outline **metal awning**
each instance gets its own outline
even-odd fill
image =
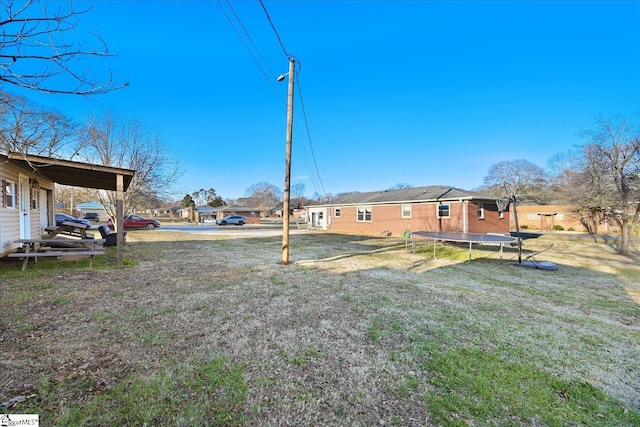
[[[133,170],[98,165],[31,155],[27,155],[20,153],[9,153],[8,158],[10,162],[28,170],[32,170],[34,174],[39,175],[56,183],[73,186],[99,189],[117,191],[117,176],[123,176],[124,192],[128,189],[135,173]]]
[[[117,252],[117,266],[123,266],[123,251],[124,242],[123,221],[123,197],[131,182],[135,173],[134,170],[111,167],[72,161],[19,153],[9,153],[7,157],[9,162],[27,170],[31,170],[35,175],[59,184],[81,187],[116,191]]]

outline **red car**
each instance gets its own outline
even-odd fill
[[[147,219],[142,217],[138,215],[125,215],[123,223],[123,229],[154,229],[161,226],[159,221],[152,219]],[[106,224],[110,229],[114,229],[114,223],[110,217]]]

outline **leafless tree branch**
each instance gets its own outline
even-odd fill
[[[149,130],[135,120],[107,112],[90,116],[81,136],[82,144],[81,158],[89,163],[135,170],[136,173],[125,195],[124,203],[126,211],[130,212],[143,207],[148,207],[151,202],[168,197],[172,193],[171,189],[176,179],[182,172],[179,160],[167,151],[158,134]],[[114,192],[103,192],[100,201],[107,210],[116,206]]]
[[[29,101],[23,97],[0,91],[0,151],[5,153],[12,152],[31,154],[48,157],[72,158],[78,150],[77,125],[67,117],[55,111],[41,107]]]
[[[57,9],[51,12],[49,4],[39,0],[23,0],[19,6],[12,0],[0,0],[0,14],[6,18],[0,21],[0,82],[44,93],[87,95],[101,94],[127,86],[128,82],[120,83],[115,82],[111,71],[103,78],[95,78],[88,69],[79,73],[75,68],[81,60],[91,57],[103,57],[116,56],[109,52],[108,46],[98,33],[89,33],[98,44],[98,48],[91,48],[82,43],[71,43],[66,41],[65,37],[76,33],[79,16],[89,12],[91,8],[78,11],[74,10],[71,0],[67,10]]]

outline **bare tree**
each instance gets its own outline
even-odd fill
[[[276,186],[263,181],[258,183],[254,184],[245,191],[245,199],[247,199],[247,205],[263,209],[269,209],[275,207],[278,203],[282,201],[282,191]]]
[[[581,223],[590,234],[598,234],[599,225],[607,218],[608,213],[599,194],[602,194],[599,183],[599,176],[594,180],[587,180],[581,171],[583,160],[582,151],[571,151],[569,152],[556,154],[549,160],[549,168],[552,173],[550,180],[550,192],[555,200],[562,204],[571,204],[573,213],[577,215]]]
[[[517,211],[517,203],[520,198],[525,198],[538,188],[546,186],[546,174],[544,170],[536,165],[524,159],[519,159],[512,161],[503,161],[491,166],[487,175],[484,179],[484,186],[489,187],[501,187],[503,191],[503,195],[507,197],[513,206],[513,212],[518,240],[518,262],[522,263],[521,254],[521,245],[520,232]]]
[[[295,183],[291,188],[291,192],[292,206],[299,209],[304,200],[305,186],[303,183]]]
[[[67,117],[55,111],[41,107],[31,102],[24,97],[0,91],[0,152],[14,152],[52,157],[71,158],[76,154],[78,148],[77,125]]]
[[[59,184],[55,184],[55,203],[61,206],[56,207],[56,211],[61,211],[69,214],[73,216],[77,215],[76,208],[77,204],[90,201],[96,200],[98,190],[94,189],[70,186]]]
[[[110,70],[106,77],[96,79],[89,68],[81,72],[82,61],[92,57],[114,56],[109,52],[107,45],[97,33],[91,34],[97,47],[92,47],[84,42],[71,43],[67,41],[67,36],[76,36],[80,16],[86,13],[92,8],[76,11],[71,0],[66,8],[59,6],[55,8],[51,2],[36,0],[0,0],[0,82],[28,89],[46,93],[77,94],[83,95],[102,94],[125,86],[129,83],[118,84],[114,82]]]
[[[620,228],[621,235],[620,254],[629,254],[629,242],[640,220],[640,123],[621,116],[605,117],[599,116],[595,121],[595,128],[581,132],[587,142],[581,148],[581,152],[576,162],[578,166],[572,182],[581,198],[583,205],[605,210],[608,218]]]
[[[396,183],[396,184],[388,189],[388,190],[392,190],[405,189],[412,188],[414,187],[410,184],[406,183]]]
[[[201,189],[193,193],[192,196],[195,201],[198,205],[207,205],[213,207],[223,206],[224,202],[220,196],[216,194],[216,191],[212,188],[207,189],[209,190]]]
[[[125,211],[131,211],[156,204],[160,199],[167,199],[171,193],[171,187],[175,180],[181,173],[180,164],[176,157],[168,152],[157,134],[144,128],[139,122],[123,116],[119,117],[109,113],[98,116],[94,114],[90,116],[82,133],[82,150],[80,154],[86,162],[134,170],[135,174],[124,198]],[[115,193],[108,191],[100,191],[100,201],[110,214],[115,214]]]

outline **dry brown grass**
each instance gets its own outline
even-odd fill
[[[421,247],[416,255],[405,251],[401,239],[308,233],[292,235],[291,265],[280,266],[280,237],[188,235],[159,231],[130,233],[125,256],[136,264],[122,269],[66,269],[50,275],[5,275],[0,286],[0,344],[3,348],[0,372],[0,401],[34,393],[43,378],[59,379],[66,387],[52,388],[48,396],[33,396],[45,420],[53,420],[133,375],[150,376],[172,363],[196,363],[222,356],[243,367],[249,392],[245,410],[249,425],[429,425],[429,410],[423,395],[430,389],[425,363],[430,344],[439,348],[474,347],[498,353],[507,360],[525,361],[562,378],[587,381],[635,410],[640,409],[640,271],[638,250],[631,257],[619,257],[611,246],[580,241],[557,241],[540,257],[560,264],[557,273],[514,267],[507,260],[515,256],[509,249],[501,262],[494,249],[474,250],[474,261],[466,264],[467,249],[452,249],[462,254],[433,260],[430,246]],[[541,239],[524,243],[527,250],[543,249],[553,242]]]

